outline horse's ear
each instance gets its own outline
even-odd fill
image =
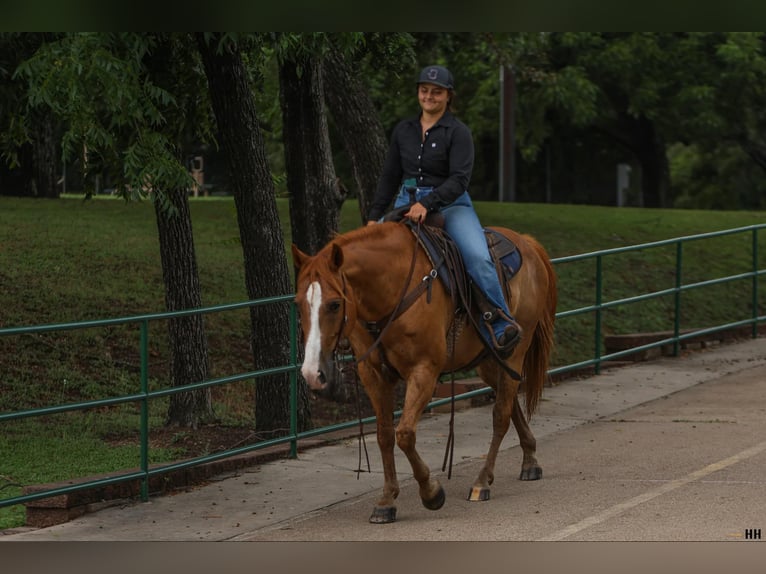
[[[303,252],[293,243],[291,247],[292,249],[292,255],[294,266],[299,270],[305,262],[310,256]]]
[[[330,259],[330,264],[334,271],[336,271],[342,266],[344,257],[343,256],[343,252],[341,247],[334,243],[333,242]]]

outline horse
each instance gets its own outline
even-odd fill
[[[440,281],[427,281],[433,274],[433,263],[413,232],[405,223],[385,222],[336,235],[312,257],[292,244],[293,261],[297,271],[295,301],[298,307],[305,354],[300,373],[314,392],[327,391],[332,373],[337,373],[336,354],[340,345],[347,342],[356,361],[358,376],[376,414],[377,438],[384,471],[384,487],[369,519],[370,523],[390,523],[396,521],[396,499],[400,491],[394,460],[394,443],[405,453],[417,482],[423,506],[436,511],[445,504],[445,491],[416,450],[416,427],[442,375],[467,370],[473,363],[481,379],[494,390],[493,431],[485,462],[468,495],[468,501],[488,501],[499,447],[512,421],[517,432],[523,452],[520,480],[538,480],[543,474],[536,458],[536,440],[528,424],[544,388],[553,342],[553,332],[557,300],[556,275],[545,249],[533,236],[498,227],[486,228],[499,232],[515,244],[524,263],[510,281],[503,280],[510,311],[524,330],[520,341],[505,361],[489,352],[474,322],[469,321],[470,313],[458,313],[459,302]],[[395,385],[402,380],[406,385],[401,416],[394,428]],[[526,417],[518,400],[519,382],[524,382]],[[418,284],[427,282],[427,293],[417,296]],[[407,308],[401,311],[403,299],[408,299]],[[371,325],[383,326],[383,330],[370,329]]]

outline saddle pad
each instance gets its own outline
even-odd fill
[[[502,234],[496,231],[488,229],[484,229],[485,235],[489,249],[496,266],[500,263],[500,268],[502,269],[505,280],[509,282],[522,266],[522,260],[521,255],[515,244]]]
[[[445,249],[454,250],[454,256],[460,259],[460,255],[453,241],[443,229],[428,227],[429,232],[419,234],[420,242],[448,292],[452,294],[454,287],[452,283],[454,270],[448,268],[448,262],[452,259],[444,253]],[[515,244],[499,232],[489,229],[484,229],[485,236],[488,248],[497,269],[502,273],[501,282],[510,281],[522,266],[522,259],[520,253]],[[406,222],[413,232],[417,233],[416,227],[410,222]],[[460,272],[464,274],[464,269],[461,259]]]

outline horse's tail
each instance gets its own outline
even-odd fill
[[[549,362],[554,346],[554,327],[557,303],[557,278],[554,268],[546,251],[541,244],[532,238],[526,237],[543,266],[544,273],[547,277],[547,290],[543,312],[533,333],[533,340],[525,355],[523,366],[523,372],[525,384],[525,401],[528,420],[536,410],[540,398],[546,381]]]

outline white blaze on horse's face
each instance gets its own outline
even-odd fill
[[[321,335],[319,324],[319,313],[322,303],[322,291],[319,282],[312,282],[308,287],[306,293],[306,299],[309,309],[309,324],[305,348],[305,355],[301,370],[302,374],[311,389],[322,389],[325,385],[320,379],[320,369]]]

